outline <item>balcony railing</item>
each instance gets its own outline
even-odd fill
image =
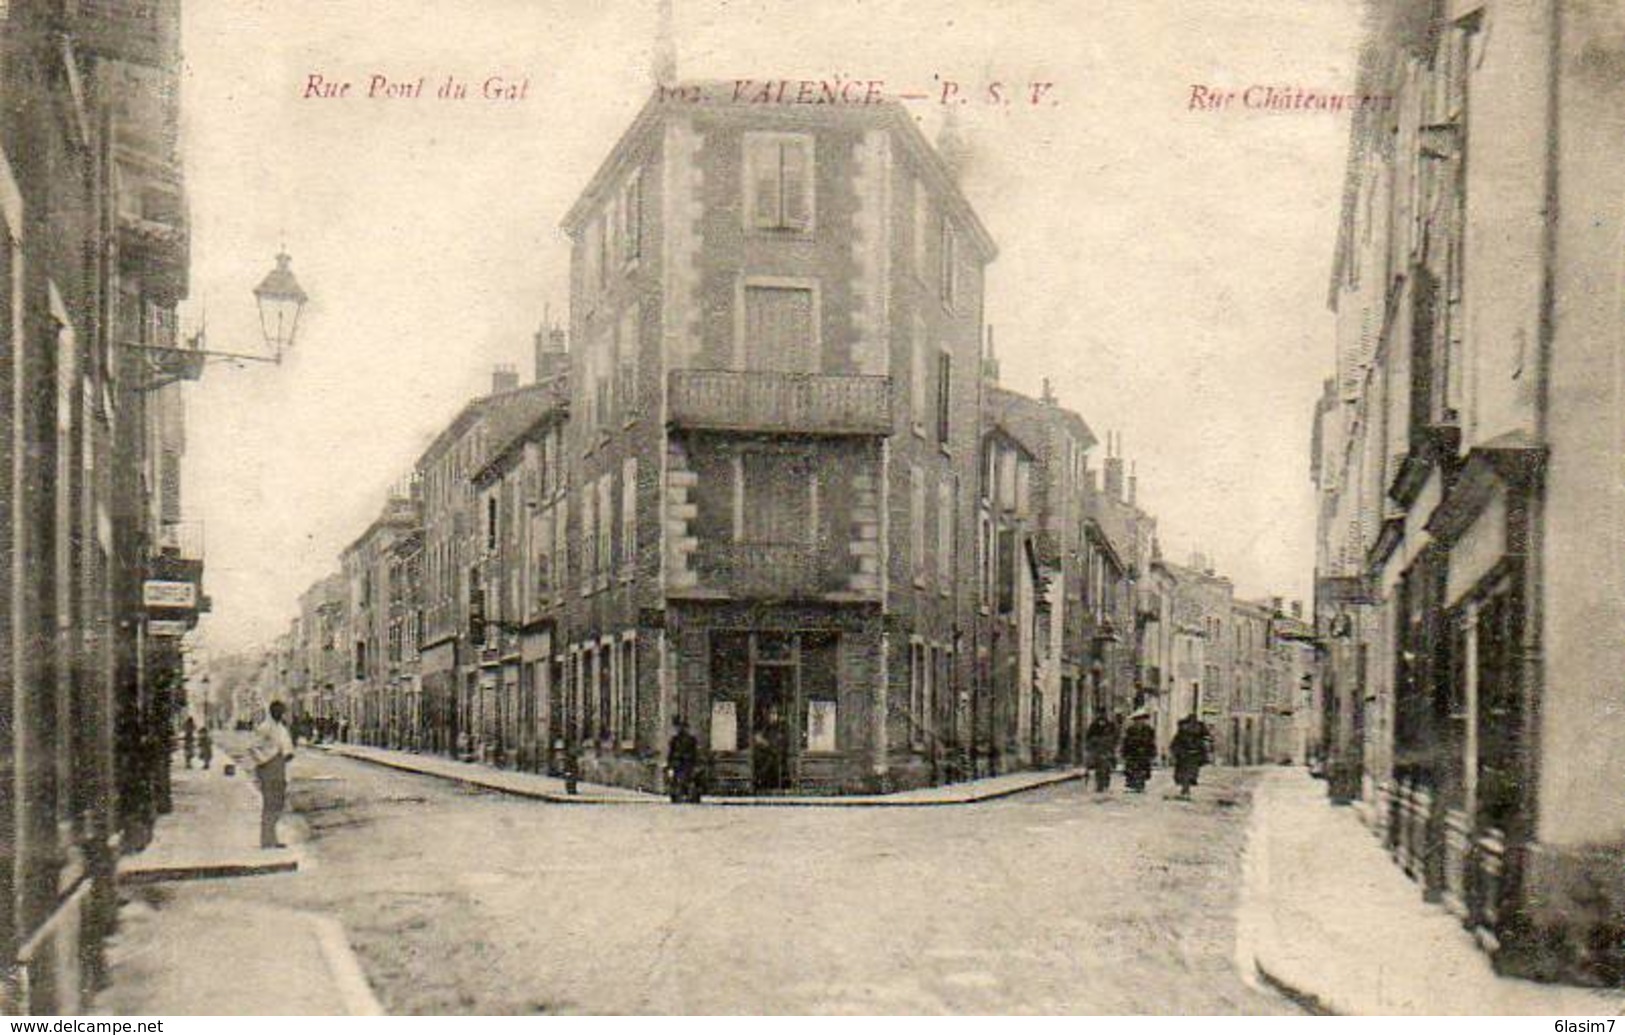
[[[670,374],[669,420],[675,426],[699,429],[750,432],[758,431],[834,435],[886,435],[892,427],[887,377],[880,376],[815,374],[756,371],[684,370]]]
[[[796,544],[760,544],[725,542],[702,542],[695,554],[694,564],[701,589],[722,592],[735,597],[774,599],[816,599],[845,589],[843,577],[829,551],[818,547]]]
[[[162,522],[155,536],[156,546],[162,554],[186,560],[201,560],[204,556],[204,525],[200,519]]]

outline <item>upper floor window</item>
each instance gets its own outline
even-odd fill
[[[587,223],[583,233],[582,247],[583,257],[583,280],[582,289],[586,300],[589,304],[596,300],[600,292],[603,280],[603,273],[601,263],[601,252],[602,224],[600,220],[594,219]]]
[[[614,246],[614,221],[613,204],[599,215],[597,222],[598,226],[596,236],[597,252],[594,258],[595,268],[595,286],[601,292],[607,283],[608,272],[612,264],[612,250]]]
[[[940,255],[940,289],[941,297],[945,305],[952,309],[957,307],[959,290],[958,249],[957,234],[951,220],[945,217],[942,224],[942,235]]]
[[[751,228],[805,232],[812,230],[814,209],[813,178],[813,138],[807,134],[747,133],[745,139],[745,208]]]
[[[936,432],[937,441],[945,447],[949,442],[950,420],[952,355],[945,350],[938,353]]]
[[[612,532],[614,515],[613,504],[613,474],[606,473],[599,478],[597,485],[598,500],[597,557],[601,571],[607,574],[610,570],[614,560]]]
[[[815,292],[809,287],[751,283],[744,288],[743,350],[746,369],[788,372],[815,372],[818,368],[818,334]]]
[[[915,429],[923,435],[929,403],[930,392],[925,324],[923,319],[917,312],[912,319],[910,338],[910,400],[911,420]]]
[[[910,465],[910,529],[909,552],[911,577],[918,584],[923,584],[926,570],[926,488],[924,470],[917,465]]]
[[[634,563],[637,555],[637,496],[637,459],[627,458],[623,461],[621,491],[621,563],[628,565]]]
[[[641,170],[632,172],[622,190],[621,201],[621,257],[624,263],[631,264],[639,258],[641,253],[642,207],[642,176]]]
[[[929,223],[930,205],[923,179],[915,179],[914,184],[913,202],[912,253],[914,273],[923,280],[928,276],[927,263],[927,236]]]
[[[615,338],[616,365],[615,376],[616,382],[615,391],[623,417],[630,420],[637,408],[637,375],[640,344],[641,306],[633,302],[621,315]]]

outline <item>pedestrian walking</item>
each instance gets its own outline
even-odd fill
[[[1127,785],[1134,792],[1143,792],[1150,776],[1156,753],[1156,737],[1147,712],[1137,711],[1131,716],[1129,726],[1124,732],[1122,740],[1122,754]]]
[[[1181,720],[1170,746],[1174,764],[1174,776],[1182,797],[1189,798],[1191,787],[1197,784],[1200,768],[1209,759],[1209,736],[1205,726],[1194,712]]]
[[[184,767],[190,770],[195,753],[196,726],[195,719],[188,714],[183,725],[183,749]]]
[[[208,727],[205,725],[198,730],[197,749],[203,770],[209,770],[212,759],[212,736]]]
[[[276,839],[276,826],[286,802],[286,768],[294,750],[290,732],[282,720],[286,706],[280,701],[273,701],[269,708],[269,717],[255,730],[255,737],[248,754],[262,795],[261,848],[281,848],[286,846]]]
[[[673,803],[698,803],[700,799],[698,775],[699,753],[699,743],[683,719],[679,717],[674,726],[674,731],[668,746],[667,765],[668,788]]]
[[[1102,714],[1093,720],[1085,732],[1085,747],[1087,766],[1093,776],[1095,792],[1105,792],[1109,789],[1112,771],[1115,767],[1118,736],[1117,730],[1109,718]]]

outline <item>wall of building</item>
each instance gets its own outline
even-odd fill
[[[1539,579],[1543,585],[1545,679],[1541,720],[1540,841],[1566,846],[1625,838],[1625,685],[1625,640],[1617,632],[1625,627],[1625,482],[1618,476],[1625,445],[1625,320],[1622,306],[1617,229],[1625,216],[1615,174],[1625,156],[1625,81],[1617,72],[1625,58],[1625,13],[1605,5],[1563,5],[1557,87],[1559,122],[1554,169],[1562,196],[1555,227],[1551,332],[1545,435],[1551,451],[1546,469]]]

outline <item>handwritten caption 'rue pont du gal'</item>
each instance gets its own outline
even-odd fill
[[[976,103],[1000,106],[1048,106],[1056,104],[1053,82],[1008,83],[996,81],[972,85],[934,76],[930,87],[888,90],[885,80],[840,77],[826,80],[780,79],[758,80],[742,79],[720,84],[661,86],[660,101],[667,103],[714,103],[790,105],[874,105],[890,100],[957,105]],[[399,78],[376,72],[359,79],[337,78],[324,73],[308,73],[301,87],[300,97],[311,100],[418,100],[428,98],[447,100],[525,101],[531,98],[531,80],[527,75],[497,75],[467,80],[451,75],[432,80],[427,75]]]
[[[431,97],[442,100],[464,100],[472,97],[490,101],[526,101],[530,95],[530,80],[528,76],[491,75],[477,82],[448,75],[432,83],[427,75],[397,79],[380,73],[371,73],[362,81],[333,78],[321,73],[309,73],[300,92],[303,99],[336,100],[358,98],[373,100],[415,100]]]

